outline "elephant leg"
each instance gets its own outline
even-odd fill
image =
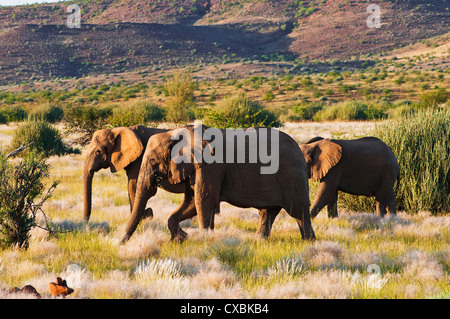
[[[392,187],[386,191],[379,192],[375,194],[375,195],[377,214],[382,217],[386,215],[388,209],[389,213],[392,215],[396,215],[395,193],[393,188]],[[388,187],[384,188],[385,189]]]
[[[270,234],[273,223],[275,219],[279,213],[281,209],[280,207],[271,207],[273,208],[261,209],[259,211],[260,219],[260,223],[259,227],[256,233],[264,238],[268,238]]]
[[[311,207],[311,217],[313,218],[317,216],[317,215],[325,206],[334,202],[334,199],[337,195],[337,183],[328,181],[326,182],[321,182],[318,189],[317,194],[313,203]]]
[[[309,205],[302,205],[298,204],[289,209],[285,208],[289,215],[296,219],[298,225],[301,233],[302,239],[307,240],[316,240],[315,234],[313,230],[311,222]]]
[[[128,181],[128,195],[130,206],[130,214],[133,210],[133,207],[136,195],[137,180],[138,178],[140,166],[138,162],[134,162],[136,163],[132,163],[129,167],[125,169],[127,175]],[[142,218],[153,217],[153,212],[151,208],[146,208],[142,217]],[[157,188],[153,188],[155,189],[151,191],[150,197],[154,196],[157,192]]]
[[[327,205],[328,217],[330,218],[334,218],[338,217],[337,206],[338,192],[337,190],[333,199],[333,202]]]
[[[128,196],[130,204],[130,214],[132,211],[136,193],[137,178],[129,178],[128,181]],[[149,217],[153,217],[153,212],[151,208],[146,208],[143,215],[142,214],[142,219]],[[150,197],[152,197],[156,194],[157,190],[157,188],[156,188],[150,192]]]
[[[132,212],[133,208],[133,204],[135,199],[136,189],[137,179],[129,178],[128,181],[128,195],[130,206],[130,213]]]
[[[396,215],[396,199],[394,190],[392,188],[392,190],[389,197],[387,208],[390,215]]]
[[[180,242],[184,241],[187,237],[187,233],[182,230],[180,226],[180,222],[186,219],[191,218],[197,214],[195,203],[193,195],[191,191],[186,190],[184,200],[182,204],[172,213],[168,220],[168,227],[170,231],[171,235],[171,240]]]
[[[213,200],[209,199],[199,199],[197,195],[195,198],[195,205],[198,216],[199,225],[200,229],[209,229],[214,230],[214,216],[218,209],[218,205]]]
[[[387,208],[386,202],[383,200],[376,199],[376,209],[377,213],[380,217],[384,217],[385,216],[387,211],[386,210],[386,206]]]
[[[207,229],[214,230],[214,215],[220,211],[220,195],[222,179],[218,179],[211,174],[206,173],[201,170],[197,170],[195,177],[196,178],[194,188],[194,198],[200,229]]]

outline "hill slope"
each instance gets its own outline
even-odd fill
[[[446,0],[420,1],[416,0],[376,1],[381,7],[381,29],[371,29],[366,26],[368,2],[355,0],[313,0],[309,1],[289,0],[246,0],[104,0],[88,1],[84,0],[78,2],[82,10],[82,29],[69,29],[65,25],[69,13],[64,12],[68,3],[44,4],[0,8],[0,80],[1,84],[43,77],[60,77],[123,71],[151,65],[184,65],[196,62],[218,63],[248,59],[267,58],[274,54],[311,59],[352,59],[388,51],[432,37],[444,34],[449,31],[450,14]]]

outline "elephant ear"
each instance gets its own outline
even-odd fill
[[[304,144],[311,144],[318,141],[325,139],[319,136],[316,137],[312,138],[309,140],[303,143]]]
[[[194,164],[190,163],[176,163],[172,160],[170,160],[169,170],[168,175],[168,181],[172,184],[176,184],[180,183],[184,181],[195,172],[195,168]]]
[[[117,172],[123,169],[138,158],[142,154],[143,150],[143,145],[140,139],[130,128],[124,127],[115,128],[110,131],[114,134],[114,144],[111,155],[111,161],[110,168],[113,173]]]
[[[168,181],[172,184],[177,184],[182,182],[195,172],[195,166],[192,161],[192,149],[190,146],[185,144],[191,139],[187,134],[182,134],[176,137],[181,137],[181,139],[170,140],[168,146],[168,152],[166,161],[168,162],[168,175],[167,173]],[[177,143],[183,141],[183,143],[177,145]]]
[[[195,170],[203,165],[200,161],[198,163],[195,157],[195,153],[200,156],[204,149],[207,148],[209,152],[214,153],[209,141],[203,139],[200,145],[195,145],[195,140],[193,137],[193,127],[182,128],[178,131],[174,131],[172,134],[175,138],[169,142],[168,151],[169,149],[168,158],[168,179],[170,183],[175,184],[181,183],[189,177],[194,174]],[[176,143],[182,141],[184,142],[175,148]],[[180,137],[181,139],[175,139]]]
[[[313,148],[311,156],[312,164],[311,162],[310,174],[312,181],[319,181],[326,176],[329,170],[338,163],[341,158],[342,154],[342,150],[341,146],[326,139],[317,142]]]

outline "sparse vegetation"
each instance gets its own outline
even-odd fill
[[[30,153],[24,158],[17,163],[10,161],[0,152],[0,249],[15,247],[23,249],[27,249],[29,245],[30,233],[31,229],[38,225],[38,215],[41,211],[44,202],[49,199],[52,192],[57,184],[56,182],[52,184],[46,194],[44,194],[44,179],[49,176],[49,167],[45,160],[37,157],[35,153]]]
[[[218,102],[214,108],[205,111],[204,122],[207,126],[222,128],[245,128],[258,126],[275,127],[279,127],[280,123],[276,115],[263,107],[260,103],[251,100],[243,94],[240,95],[228,97]]]
[[[112,113],[107,120],[108,124],[114,127],[126,127],[136,125],[147,125],[153,122],[159,122],[165,119],[166,114],[166,110],[159,107],[153,104],[144,102],[138,102],[133,104],[123,105],[115,105],[112,109]]]
[[[416,213],[420,211],[429,211],[433,213],[444,213],[450,211],[450,159],[448,155],[450,151],[450,114],[448,110],[438,111],[429,110],[420,112],[415,115],[402,118],[394,122],[377,127],[375,134],[391,148],[399,161],[400,169],[400,183],[397,194],[397,199],[399,207],[409,212]]]
[[[79,132],[83,134],[79,141],[83,145],[87,143],[91,138],[93,134],[96,130],[101,129],[108,123],[108,119],[112,114],[112,107],[107,107],[99,108],[91,106],[75,106],[77,107],[68,108],[65,112],[64,119],[67,124],[67,131],[70,133],[75,133]]]
[[[416,6],[408,1],[396,1],[392,32],[360,34],[361,13],[367,8],[367,1],[245,1],[225,0],[210,6],[208,1],[187,0],[179,6],[173,1],[82,1],[83,27],[75,33],[61,26],[67,15],[59,3],[0,8],[2,60],[0,64],[0,124],[0,142],[8,151],[32,140],[43,148],[40,155],[36,147],[8,160],[0,155],[0,298],[9,298],[7,288],[32,284],[47,299],[49,278],[60,276],[76,289],[73,298],[290,298],[449,298],[450,253],[449,144],[449,101],[450,79],[447,25],[442,22],[443,0]],[[99,171],[92,203],[93,214],[89,223],[81,222],[83,153],[69,151],[63,140],[79,142],[83,152],[96,129],[137,124],[170,128],[197,119],[216,127],[276,126],[301,142],[318,135],[328,138],[351,138],[376,134],[392,148],[402,166],[398,193],[398,216],[375,216],[373,199],[339,194],[339,218],[328,219],[324,210],[312,222],[318,241],[302,241],[296,222],[284,212],[277,217],[269,241],[255,237],[259,219],[256,208],[240,209],[222,202],[221,213],[215,216],[215,231],[202,233],[196,216],[180,225],[190,236],[181,244],[170,242],[167,219],[180,203],[183,195],[160,191],[148,202],[155,212],[152,220],[143,220],[131,240],[122,246],[118,244],[129,215],[126,172]],[[310,200],[317,194],[317,183],[310,182]],[[59,232],[46,232],[37,226],[47,224]],[[119,11],[128,10],[126,21],[116,18]],[[392,15],[391,6],[384,6],[383,15]],[[49,180],[58,179],[61,185],[54,189]],[[38,216],[37,211],[45,212],[48,219]],[[50,199],[44,189],[54,190]],[[379,273],[372,273],[374,265],[379,267]]]
[[[77,151],[65,145],[65,144],[59,131],[53,127],[50,123],[40,120],[32,120],[19,125],[19,126],[14,132],[11,147],[13,150],[19,148],[21,145],[33,142],[29,149],[21,153],[21,155],[27,154],[30,150],[34,150],[41,155],[45,157],[53,155],[61,155]]]
[[[195,105],[194,100],[194,92],[197,87],[197,85],[189,74],[176,73],[173,77],[168,79],[164,87],[167,92],[169,98],[166,105],[167,113],[167,118],[168,120],[176,123],[185,122],[192,118],[192,109]]]

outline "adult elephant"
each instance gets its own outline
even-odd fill
[[[172,240],[185,240],[186,234],[179,226],[180,221],[192,217],[197,213],[201,229],[214,229],[214,214],[219,212],[221,200],[239,207],[253,207],[262,210],[263,217],[258,232],[269,235],[272,222],[270,216],[275,215],[283,208],[297,221],[303,239],[316,239],[311,223],[309,211],[309,190],[305,159],[297,143],[288,134],[267,128],[258,128],[243,130],[226,130],[212,129],[205,126],[188,126],[152,136],[149,140],[142,162],[138,180],[136,196],[131,217],[126,229],[122,242],[127,241],[132,235],[145,213],[146,204],[156,186],[165,181],[172,184],[185,183],[187,187],[182,205],[169,217],[168,224]],[[272,156],[270,166],[266,171],[267,158],[263,159],[264,150]],[[244,140],[234,144],[235,131],[244,135]],[[179,146],[181,134],[186,145],[181,150]],[[199,161],[197,156],[199,152],[204,156],[203,161]],[[180,160],[180,155],[187,156],[187,161]],[[279,163],[275,170],[271,169],[274,162]],[[257,160],[253,157],[256,153],[261,156]],[[255,144],[257,140],[258,150],[254,148]],[[210,138],[204,138],[207,134]]]
[[[150,137],[156,134],[167,131],[163,129],[149,128],[140,125],[128,127],[121,127],[110,129],[104,129],[96,131],[93,136],[87,151],[84,164],[83,185],[84,193],[84,220],[88,221],[91,215],[92,191],[93,174],[101,169],[110,168],[111,172],[115,173],[125,169],[128,180],[128,193],[131,212],[136,190],[136,184],[142,160],[144,150]],[[184,193],[185,187],[183,184],[177,185],[164,182],[160,185],[169,192],[178,193]],[[145,211],[145,215],[150,216],[152,215],[151,207]],[[156,194],[156,187],[152,195]]]
[[[390,214],[395,215],[396,209],[394,185],[399,176],[399,167],[396,157],[388,146],[378,138],[368,137],[352,140],[343,140],[325,139],[321,137],[316,137],[300,145],[308,167],[308,177],[315,181],[320,181],[316,197],[311,207],[311,217],[315,217],[326,205],[329,217],[338,217],[337,206],[338,191],[340,191],[354,195],[374,196],[376,201],[376,209],[379,216],[384,216],[388,210]]]

